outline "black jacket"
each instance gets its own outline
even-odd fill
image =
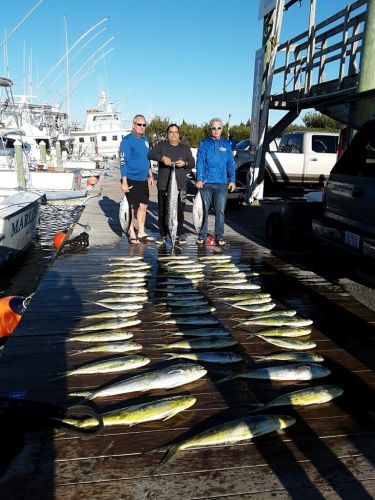
[[[165,165],[161,160],[163,156],[167,156],[174,162],[180,159],[188,163],[186,167],[176,168],[176,177],[178,189],[185,191],[187,179],[186,174],[190,172],[195,166],[195,162],[190,149],[187,145],[180,143],[175,146],[171,145],[168,141],[164,140],[159,142],[149,151],[148,156],[149,160],[159,161],[157,186],[158,190],[168,190],[168,185],[170,173],[170,167]]]

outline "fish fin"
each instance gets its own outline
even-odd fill
[[[177,445],[173,445],[166,448],[164,446],[164,450],[166,450],[166,452],[160,463],[151,471],[151,475],[152,475],[159,471],[159,469],[165,465],[178,451],[179,450],[179,446]],[[163,451],[163,447],[158,449],[152,451]]]
[[[173,417],[180,412],[178,411],[180,410],[174,410],[176,411],[171,411],[171,413],[163,419],[161,420],[165,421],[168,420]]]
[[[165,348],[169,347],[168,346],[167,344],[154,344],[154,346],[160,349]]]

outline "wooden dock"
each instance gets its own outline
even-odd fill
[[[259,276],[250,279],[271,295],[278,309],[295,308],[299,315],[313,319],[311,339],[318,345],[312,352],[321,354],[332,373],[326,378],[305,382],[274,382],[262,380],[237,380],[222,384],[217,383],[225,374],[269,365],[257,363],[254,357],[282,350],[235,327],[238,319],[252,315],[233,308],[222,299],[223,294],[212,286],[213,275],[208,266],[204,283],[199,285],[200,291],[217,310],[211,314],[238,340],[238,345],[227,350],[244,356],[245,361],[235,368],[216,364],[204,364],[209,373],[198,381],[173,389],[127,394],[94,400],[98,410],[107,410],[173,395],[190,394],[196,397],[196,404],[170,419],[134,425],[106,427],[90,439],[41,427],[36,432],[13,427],[8,431],[2,429],[2,465],[9,460],[9,465],[0,478],[0,499],[51,499],[192,499],[225,498],[238,499],[296,498],[313,499],[323,498],[368,499],[375,497],[374,313],[354,302],[341,289],[292,269],[262,246],[256,232],[259,225],[244,227],[228,218],[225,235],[228,244],[222,253],[230,255],[233,263],[248,263]],[[72,404],[71,392],[92,390],[111,382],[188,360],[167,360],[164,351],[157,345],[172,342],[175,325],[158,325],[158,313],[167,311],[166,307],[157,304],[164,295],[154,290],[160,286],[160,265],[157,258],[169,252],[170,246],[158,246],[154,243],[131,245],[122,233],[118,219],[118,205],[121,195],[117,171],[114,177],[101,179],[95,191],[102,194],[88,203],[79,221],[91,225],[90,246],[76,253],[62,253],[48,270],[19,326],[7,343],[0,360],[1,396],[68,406]],[[100,277],[110,271],[109,258],[136,254],[153,266],[148,281],[149,299],[138,314],[141,324],[128,328],[143,348],[140,352],[150,358],[150,365],[124,374],[100,374],[57,378],[73,367],[97,359],[98,355],[76,353],[90,344],[69,341],[78,327],[89,324],[81,317],[102,310],[92,302],[107,295],[98,293],[103,286]],[[247,415],[255,403],[264,403],[284,393],[322,384],[334,384],[345,390],[342,396],[328,403],[303,407],[286,406],[265,410],[264,414],[283,414],[295,417],[296,423],[288,429],[229,446],[208,447],[180,452],[155,474],[151,473],[163,456],[163,452],[145,453],[218,424]],[[222,250],[196,247],[189,202],[186,211],[187,244],[176,249],[176,253],[196,259]],[[157,237],[157,213],[156,192],[153,188],[147,223],[149,233]]]

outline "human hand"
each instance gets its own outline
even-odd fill
[[[153,176],[149,176],[148,179],[148,183],[150,187],[153,186],[154,182],[154,180]]]
[[[176,161],[175,164],[176,167],[181,168],[185,166],[186,162],[184,160],[180,159]]]
[[[201,189],[203,186],[203,182],[201,181],[197,181],[195,185],[197,188],[197,189]]]
[[[122,192],[127,193],[129,192],[129,189],[127,181],[122,181],[121,187],[122,191]]]
[[[171,166],[172,162],[171,158],[167,157],[168,156],[163,156],[161,160],[166,166]]]
[[[234,192],[236,188],[236,184],[232,182],[230,184],[229,182],[228,190],[229,188],[230,192]]]

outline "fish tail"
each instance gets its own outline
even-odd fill
[[[165,348],[169,347],[168,346],[167,344],[154,344],[154,346],[160,349]]]
[[[251,414],[265,409],[269,407],[268,406],[267,404],[263,404],[259,403],[260,404],[251,404],[251,406],[255,406],[255,408],[248,413]]]
[[[53,381],[61,379],[65,377],[70,376],[66,373],[65,373],[63,374],[62,374],[56,377],[54,377],[51,379],[49,380]]]
[[[178,354],[174,353],[164,353],[162,354],[168,358],[166,359],[176,359],[178,356]]]
[[[235,375],[230,375],[226,377],[223,377],[225,378],[219,380],[219,381],[216,382],[219,384],[224,383],[226,382],[234,379],[238,377]]]
[[[179,449],[179,445],[173,445],[166,448],[160,448],[152,451],[163,451],[165,450],[166,452],[160,463],[154,468],[151,472],[152,475],[159,471],[161,467],[162,467],[177,453]]]
[[[73,392],[68,394],[69,397],[79,397],[85,399],[91,399],[94,394],[94,392],[90,391],[84,391],[80,392]]]

